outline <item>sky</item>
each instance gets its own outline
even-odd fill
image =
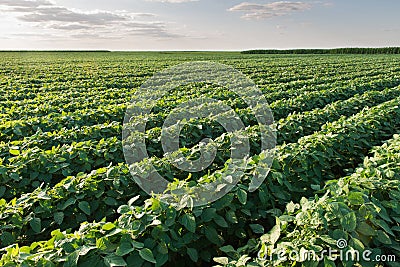
[[[317,1],[221,0],[39,0],[0,0],[0,50],[140,50],[230,50],[312,48],[400,46],[400,0],[321,0]]]

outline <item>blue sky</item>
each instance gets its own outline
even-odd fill
[[[327,0],[313,1],[301,0],[297,1],[237,0],[106,0],[0,0],[0,49],[98,49],[121,50],[239,50],[259,48],[323,48],[360,46],[365,47],[380,46],[400,46],[400,0]]]

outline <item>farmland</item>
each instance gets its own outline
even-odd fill
[[[400,255],[400,74],[400,55],[257,55],[232,52],[89,52],[1,52],[0,76],[0,266],[354,266],[398,266]],[[250,153],[241,181],[221,198],[204,206],[177,209],[145,193],[133,179],[124,157],[122,136],[124,116],[129,102],[141,85],[156,73],[178,64],[192,61],[211,61],[231,66],[255,82],[269,104],[276,126],[276,143],[275,154],[268,176],[256,191],[249,190],[263,156],[259,126],[253,113],[236,94],[222,87],[201,83],[188,84],[166,95],[153,109],[144,134],[150,159],[160,173],[171,181],[178,179],[192,182],[216,179],[229,160],[231,136],[215,122],[202,118],[189,120],[180,133],[181,151],[194,158],[198,151],[196,145],[204,138],[211,138],[219,144],[215,161],[207,169],[190,174],[175,167],[164,156],[160,139],[163,123],[169,112],[186,100],[206,96],[216,99],[233,108],[246,127],[245,132],[250,138]],[[320,255],[323,250],[338,250],[338,240],[346,241],[343,251],[371,251],[369,258],[378,260],[333,258],[323,255],[320,261],[277,257],[278,251],[312,251]],[[137,163],[136,168],[146,167],[147,161]]]

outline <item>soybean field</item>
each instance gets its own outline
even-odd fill
[[[175,266],[400,266],[400,55],[289,55],[243,54],[236,52],[0,52],[0,266]],[[217,200],[201,206],[184,206],[188,199],[180,199],[182,206],[170,205],[146,193],[133,177],[132,173],[144,173],[149,163],[178,190],[184,185],[190,188],[200,181],[209,182],[219,179],[231,163],[231,134],[212,118],[192,118],[184,121],[179,133],[179,152],[190,160],[203,160],[199,153],[203,138],[209,138],[217,148],[213,162],[206,168],[191,172],[179,169],[164,151],[160,136],[167,116],[182,103],[205,96],[217,100],[216,105],[231,107],[245,127],[241,133],[249,139],[249,156],[242,159],[240,181]],[[223,86],[199,82],[188,83],[164,95],[152,109],[149,116],[137,119],[147,122],[142,137],[145,141],[148,157],[132,165],[128,164],[124,155],[123,124],[129,103],[142,84],[159,72],[182,63],[194,61],[219,63],[232,67],[253,81],[264,96],[273,115],[276,141],[273,158],[268,172],[259,165],[266,158],[261,143],[261,128],[255,115],[243,99]],[[269,174],[254,191],[254,176],[263,171]],[[232,183],[232,176],[224,177],[227,184]],[[224,185],[212,190],[224,191]]]

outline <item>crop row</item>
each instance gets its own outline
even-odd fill
[[[40,128],[43,131],[53,131],[65,128],[69,129],[77,126],[81,126],[99,124],[112,121],[121,121],[125,113],[126,105],[118,105],[96,109],[92,109],[84,111],[80,111],[64,114],[53,114],[46,116],[24,120],[20,120],[8,121],[0,125],[0,137],[4,140],[8,141],[17,140],[24,137],[32,135]],[[399,84],[399,79],[394,79],[390,80],[379,80],[354,87],[327,89],[316,92],[312,92],[287,100],[278,100],[269,105],[273,111],[275,120],[278,120],[287,116],[294,111],[301,112],[324,106],[338,100],[344,100],[357,93],[362,93],[374,89],[390,87],[395,86]],[[163,109],[159,108],[160,114],[153,114],[156,118],[156,122],[148,122],[152,123],[156,126],[161,127],[162,121],[167,115],[168,109],[163,104]],[[243,105],[241,101],[237,99],[233,103],[239,105]],[[180,101],[171,101],[173,106],[178,105]],[[228,105],[234,109],[236,105]]]
[[[31,191],[42,182],[53,185],[65,176],[87,171],[93,167],[97,168],[109,163],[118,163],[117,159],[122,159],[122,148],[120,142],[114,137],[110,137],[104,141],[96,142],[96,138],[100,139],[107,135],[120,134],[121,127],[118,123],[104,126],[85,129],[81,132],[71,131],[63,131],[57,136],[41,133],[44,138],[38,140],[36,134],[25,142],[23,146],[33,146],[33,148],[16,147],[19,142],[15,141],[12,147],[4,146],[8,153],[16,155],[12,158],[6,157],[2,167],[2,184],[8,194],[4,196],[8,199],[21,193]],[[309,113],[293,115],[281,120],[278,125],[280,131],[278,140],[279,144],[294,136],[300,137],[317,130],[327,121],[332,121],[343,115],[351,115],[365,106],[391,99],[399,95],[399,88],[386,89],[382,92],[369,91],[360,97],[356,96],[342,103],[337,109],[333,109],[329,106],[321,110],[315,110]],[[201,137],[203,131],[210,132],[213,139],[224,133],[221,126],[213,128],[212,124],[204,127],[200,130],[197,126],[199,121],[192,123],[193,127],[187,128],[183,133],[187,140],[194,143]],[[153,130],[149,131],[146,137],[149,141],[148,151],[161,151],[161,147],[158,141],[154,144],[151,140],[159,140],[160,128],[157,132]],[[252,127],[247,131],[252,137],[252,151],[258,153],[260,149],[258,131],[258,127]],[[71,136],[82,139],[78,144],[58,146],[64,142],[70,140]],[[34,147],[39,143],[44,143],[52,149],[48,151]],[[5,186],[11,181],[17,182],[23,180],[12,190]],[[293,123],[293,117],[298,119],[297,125]],[[48,139],[57,140],[57,146],[53,143]],[[225,145],[229,144],[229,140],[225,140]],[[162,157],[162,153],[155,154]],[[225,150],[224,146],[219,150]],[[304,132],[300,133],[301,128]],[[104,156],[104,160],[100,159]]]
[[[322,109],[318,108],[308,112],[291,114],[286,118],[281,119],[277,124],[278,132],[278,144],[285,142],[296,142],[297,139],[318,130],[320,126],[326,122],[337,120],[341,116],[346,116],[354,114],[366,106],[371,106],[388,100],[399,95],[399,87],[389,88],[382,91],[368,91],[361,95],[356,95],[346,100],[340,100],[328,105]],[[67,130],[63,129],[55,132],[38,132],[19,141],[13,141],[8,144],[4,143],[0,145],[0,157],[5,158],[12,156],[11,151],[18,154],[27,149],[37,146],[45,150],[50,149],[54,146],[68,144],[79,141],[98,140],[115,136],[121,136],[122,132],[122,127],[117,121],[110,124],[106,123],[101,125],[85,126],[81,128]],[[217,137],[221,134],[217,132]]]
[[[37,147],[43,150],[49,150],[53,147],[61,146],[70,144],[74,142],[90,141],[98,141],[101,139],[106,139],[112,137],[120,138],[122,131],[122,125],[118,122],[111,122],[113,123],[95,124],[97,125],[77,127],[70,129],[63,128],[57,131],[49,132],[38,131],[32,135],[20,140],[12,141],[8,143],[0,142],[0,158],[6,159],[22,153],[27,149]]]
[[[114,95],[114,99],[104,97],[104,95],[100,98],[97,96],[93,97],[87,96],[83,97],[81,102],[79,99],[74,98],[74,102],[65,95],[61,95],[57,97],[51,97],[52,100],[40,99],[40,98],[32,104],[14,103],[9,108],[5,108],[5,106],[0,106],[1,116],[1,122],[16,120],[28,119],[34,117],[39,117],[46,116],[49,114],[63,114],[80,110],[96,109],[99,107],[117,105],[128,102],[126,100],[131,98],[126,96],[128,94],[119,93],[115,93],[119,95],[117,99]]]
[[[118,211],[122,214],[116,223],[104,222],[83,224],[79,231],[70,234],[53,231],[52,238],[20,249],[14,246],[7,249],[9,254],[17,255],[13,258],[14,264],[53,261],[53,263],[74,260],[82,264],[92,264],[102,262],[107,258],[124,262],[153,262],[162,265],[168,261],[179,263],[189,259],[209,262],[219,252],[219,248],[222,244],[240,246],[245,245],[245,240],[264,232],[264,228],[274,224],[268,220],[269,214],[276,212],[273,208],[284,208],[291,198],[296,202],[303,196],[309,196],[315,191],[305,186],[310,185],[315,189],[323,186],[325,180],[336,178],[341,175],[343,169],[356,166],[371,147],[390,137],[400,125],[399,98],[363,111],[347,119],[343,118],[336,122],[327,124],[320,132],[300,139],[298,143],[280,146],[270,174],[258,191],[251,193],[246,190],[254,174],[257,170],[256,166],[260,158],[256,155],[251,160],[245,177],[235,189],[216,202],[205,207],[178,211],[161,203],[156,199],[149,199],[141,206],[127,206],[121,206]],[[28,223],[36,229],[38,220],[32,219]],[[79,204],[80,210],[87,211],[87,203]],[[71,259],[69,247],[74,247],[75,258]],[[39,258],[37,253],[47,256]],[[7,205],[13,206],[14,201]],[[55,214],[53,209],[50,213]],[[165,247],[166,242],[169,246]]]
[[[91,109],[103,106],[115,105],[128,102],[134,90],[121,90],[108,92],[108,90],[97,92],[98,88],[92,90],[88,93],[82,93],[78,94],[67,91],[61,95],[53,95],[49,94],[44,97],[39,97],[34,100],[28,100],[29,103],[24,103],[27,101],[8,101],[0,105],[2,114],[0,118],[2,121],[45,116],[52,113],[62,113],[73,112],[77,110]],[[310,91],[321,90],[333,87],[339,87],[348,84],[348,80],[341,81],[326,81],[323,85],[308,84],[299,88],[297,87],[289,89],[279,90],[275,88],[271,91],[267,89],[262,90],[266,96],[267,101],[270,102],[280,99],[288,98],[304,94]],[[218,98],[229,99],[230,93],[225,90],[215,92],[211,87],[211,94],[203,89],[199,90],[199,87],[191,87],[182,89],[187,97],[197,98],[206,93],[211,97],[217,96]],[[396,77],[396,72],[382,72],[374,75],[360,78],[356,78],[356,76],[350,77],[353,83],[358,84],[375,79],[391,78]],[[69,101],[70,98],[74,98],[74,101]],[[176,94],[170,97],[177,97]],[[381,73],[385,73],[384,77]]]
[[[390,88],[380,91],[368,91],[361,95],[357,94],[349,99],[341,101],[337,101],[327,105],[323,109],[318,108],[310,111],[306,111],[302,113],[294,113],[285,118],[280,120],[277,123],[278,137],[278,143],[288,142],[289,143],[294,141],[303,136],[309,135],[320,128],[324,123],[336,121],[342,116],[348,116],[357,113],[365,107],[371,107],[396,97],[400,96],[400,87],[393,87],[395,88]]]
[[[326,84],[336,83],[341,84],[347,81],[347,85],[351,81],[364,78],[371,77],[375,77],[382,74],[382,71],[371,70],[366,72],[345,73],[339,72],[335,72],[334,74],[327,72],[326,76],[316,77],[315,76],[309,79],[305,80],[300,80],[293,78],[292,81],[282,82],[272,84],[268,79],[257,79],[257,73],[253,79],[259,87],[264,88],[265,92],[272,93],[279,91],[286,91],[290,89],[299,89],[312,86],[318,86]],[[394,67],[387,70],[394,75],[400,70]]]
[[[38,98],[32,99],[29,98],[18,101],[14,99],[0,101],[0,106],[9,107],[13,106],[15,103],[23,105],[39,103],[43,100],[52,101],[56,100],[55,105],[62,100],[60,99],[55,99],[61,90],[66,98],[73,98],[78,101],[84,100],[84,97],[106,96],[115,98],[116,90],[120,93],[133,87],[131,86],[126,89],[117,89],[113,88],[109,89],[101,85],[101,83],[91,84],[86,88],[75,88],[73,84],[60,84],[56,80],[44,88],[46,95],[38,95]],[[395,74],[399,71],[398,67],[389,67],[385,71],[373,69],[369,67],[363,67],[354,72],[353,70],[339,71],[335,71],[334,75],[332,76],[329,70],[325,73],[320,73],[321,77],[317,78],[317,79],[313,76],[313,79],[301,80],[296,76],[297,79],[289,83],[285,83],[281,81],[275,81],[272,79],[268,79],[268,82],[258,83],[260,85],[266,85],[270,88],[273,84],[274,90],[272,92],[279,89],[280,90],[301,88],[305,86],[333,83],[337,81],[348,81],[356,78],[369,77],[373,77],[387,73]],[[29,93],[29,88],[17,91],[23,94]],[[96,81],[95,77],[88,77],[91,82]],[[260,69],[258,72],[253,78],[257,78],[257,75],[260,75]],[[139,81],[134,87],[139,87],[139,84],[143,81]],[[14,88],[7,88],[7,90],[12,92]],[[34,93],[38,93],[38,89],[35,89]],[[113,78],[119,78],[117,76]],[[86,90],[90,88],[90,91]]]
[[[270,231],[259,238],[255,238],[245,246],[235,249],[231,246],[226,246],[219,249],[229,257],[220,257],[215,260],[221,264],[215,267],[228,266],[236,266],[240,262],[253,266],[263,266],[278,265],[291,266],[296,262],[310,263],[314,260],[303,255],[299,252],[305,252],[317,257],[321,265],[335,265],[335,258],[321,254],[323,250],[338,250],[337,241],[342,240],[346,241],[348,247],[342,247],[344,253],[350,253],[351,257],[336,258],[336,264],[342,264],[348,266],[358,263],[364,266],[376,266],[377,263],[396,267],[396,261],[400,256],[400,252],[392,247],[399,247],[400,217],[399,203],[400,199],[400,135],[395,135],[390,141],[381,146],[374,149],[372,157],[366,157],[363,164],[351,175],[335,180],[329,181],[323,190],[316,191],[316,196],[310,199],[302,198],[299,203],[288,203],[284,212],[276,215],[277,223]],[[288,258],[284,261],[277,259],[276,255],[284,250],[286,255],[295,252],[298,257]],[[391,256],[391,260],[379,262],[375,257],[379,255]],[[360,255],[367,255],[370,261]],[[365,254],[366,249],[372,253]]]
[[[104,127],[88,128],[96,131],[64,132],[56,139],[68,141],[73,133],[75,138],[90,139],[69,145],[57,146],[48,151],[35,147],[25,150],[21,153],[19,147],[5,147],[9,153],[16,155],[6,160],[1,168],[3,191],[7,191],[6,200],[21,193],[31,191],[42,182],[53,185],[65,176],[87,171],[93,167],[97,168],[109,163],[117,163],[118,159],[122,160],[122,149],[120,141],[113,137],[97,142],[89,137],[95,137],[94,132],[100,138],[104,138],[104,134],[111,134],[111,136],[116,132],[120,133],[121,127],[117,124],[111,124],[110,127]],[[329,106],[321,110],[317,109],[311,112],[296,114],[280,121],[278,125],[279,131],[278,145],[287,140],[293,140],[317,130],[327,121],[332,121],[343,115],[351,115],[365,106],[391,99],[399,95],[399,88],[385,90],[381,93],[376,91],[368,92],[360,97],[356,96],[342,103],[335,109]],[[222,127],[212,128],[211,124],[200,130],[197,126],[198,122],[192,123],[193,127],[187,128],[182,134],[193,143],[201,137],[203,131],[210,131],[212,139],[224,133]],[[146,137],[149,141],[148,151],[161,151],[161,147],[158,141],[155,143],[150,140],[159,140],[160,131],[150,130]],[[252,152],[259,153],[260,148],[259,139],[257,133],[258,127],[252,127],[246,131],[251,136]],[[36,139],[36,135],[30,139],[35,146],[38,142],[45,142],[56,137],[52,135],[45,135],[46,139]],[[12,189],[5,187],[10,181],[19,182],[17,186]],[[230,144],[227,136],[225,141],[221,140],[226,146]],[[226,147],[222,146],[220,150],[225,151]],[[297,121],[293,124],[293,116]],[[162,153],[155,154],[162,157]]]
[[[115,100],[119,98],[115,94],[122,90],[117,90],[113,89],[108,93],[108,89],[101,84],[101,80],[96,82],[96,78],[90,75],[87,80],[91,82],[87,88],[83,88],[83,90],[79,90],[75,92],[75,86],[72,84],[66,84],[61,88],[57,87],[57,82],[53,82],[48,84],[43,88],[43,92],[45,92],[45,95],[37,94],[39,93],[38,88],[34,89],[33,95],[38,95],[37,100],[42,101],[49,102],[48,99],[52,100],[58,96],[61,90],[65,96],[63,100],[71,98],[76,98],[75,102],[82,98],[82,94],[86,95],[90,95],[94,97],[97,95],[101,95],[102,97],[105,95],[114,96]],[[365,75],[359,74],[353,76],[353,71],[350,77],[362,77],[366,75],[372,77],[377,75],[383,71],[369,70]],[[29,102],[30,96],[29,88],[25,88],[22,90],[17,88],[14,92],[20,92]],[[396,66],[390,67],[386,65],[385,68],[387,68],[388,72],[395,74],[397,71]],[[17,86],[11,84],[11,87],[3,91],[8,93],[6,98],[10,96],[14,91],[12,87]],[[323,83],[332,83],[332,75],[320,75],[324,77],[328,76],[328,78],[322,78],[327,80]],[[19,111],[14,113],[23,115],[17,106],[12,107],[12,111]],[[344,77],[339,76],[344,72],[340,69],[340,71],[335,71],[335,75],[339,75],[338,79],[340,80]],[[10,99],[9,104],[14,105],[15,99]],[[128,77],[131,82],[134,77],[131,73]],[[20,106],[26,106],[26,102],[25,104],[24,101],[20,101]],[[83,78],[78,75],[74,74],[74,80],[77,77]],[[107,77],[115,79],[119,77],[119,74],[114,77]],[[275,83],[270,79],[267,84]],[[137,87],[139,83],[136,83],[136,85],[127,88]],[[364,65],[358,70],[362,72]],[[27,81],[27,84],[32,84],[32,81]],[[303,85],[308,85],[311,83],[307,82]],[[28,110],[33,110],[37,107],[33,108],[29,108]],[[297,85],[295,89],[300,89]],[[380,67],[373,69],[381,69]],[[86,90],[90,87],[90,91]],[[71,106],[71,110],[75,107]],[[54,92],[54,85],[56,89]],[[62,72],[57,74],[63,74]],[[38,75],[41,77],[44,75]],[[47,109],[43,109],[43,113],[44,111]],[[4,106],[3,104],[0,106]],[[298,75],[297,73],[294,74]]]
[[[43,183],[53,185],[69,175],[74,175],[80,172],[87,172],[91,170],[109,165],[111,163],[123,162],[124,160],[121,143],[116,137],[111,137],[106,139],[102,139],[96,142],[91,140],[79,142],[75,142],[70,145],[67,145],[54,147],[50,150],[41,150],[36,147],[29,149],[5,162],[1,162],[0,167],[0,185],[3,192],[2,197],[9,199],[19,195],[25,192],[29,192],[38,187]]]
[[[60,65],[60,69],[53,65],[53,69],[44,68],[40,66],[42,70],[40,74],[36,73],[39,69],[35,68],[31,71],[19,70],[19,76],[14,73],[13,79],[2,83],[1,86],[8,86],[6,98],[12,101],[26,98],[30,99],[29,94],[32,89],[36,95],[37,93],[46,95],[50,93],[68,90],[73,91],[78,94],[83,93],[89,88],[103,88],[109,88],[108,83],[112,82],[116,83],[131,84],[126,88],[131,88],[134,83],[139,84],[143,82],[143,78],[149,77],[160,67],[156,64],[150,68],[144,65],[136,66],[132,69],[126,69],[122,70],[120,66],[95,68],[95,71],[92,67],[84,68],[86,67],[76,68],[76,65],[69,70],[65,65]],[[281,65],[278,67],[269,65],[261,64],[252,78],[263,77],[263,79],[268,78],[269,85],[273,81],[282,82],[281,75],[284,73],[295,80],[299,80],[299,73],[297,73],[298,65],[297,63],[285,65]],[[320,77],[332,76],[333,72],[336,76],[353,73],[354,66],[350,65],[346,66],[342,64],[339,69],[333,65],[318,71]],[[385,68],[393,69],[397,67],[396,65],[391,66],[388,62],[365,62],[361,65],[358,65],[358,72],[366,71],[366,75],[371,72]],[[316,70],[315,67],[304,66],[301,74],[315,77]],[[244,61],[230,63],[247,73],[252,74],[247,68],[251,69],[248,65],[243,65]],[[24,88],[24,90],[12,90],[12,88]],[[267,72],[268,76],[263,75]],[[243,69],[241,65],[245,66]],[[35,86],[40,85],[41,87]]]

